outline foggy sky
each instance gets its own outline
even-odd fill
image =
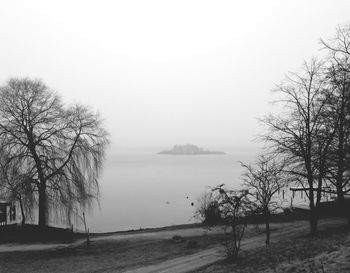
[[[112,148],[118,146],[141,146],[160,145],[166,148],[175,144],[191,143],[207,146],[248,146],[261,129],[256,119],[269,111],[272,88],[282,80],[285,73],[298,70],[303,61],[321,53],[320,37],[329,38],[334,35],[336,26],[349,20],[350,2],[337,0],[321,1],[312,0],[238,1],[41,1],[13,1],[2,1],[0,12],[0,85],[11,77],[27,77],[39,78],[62,95],[67,103],[77,102],[90,105],[101,113],[111,134]]]

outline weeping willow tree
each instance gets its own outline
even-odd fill
[[[26,78],[22,79],[10,79],[5,86],[0,87],[0,139],[3,146],[8,152],[10,160],[20,162],[21,168],[25,170],[24,174],[27,178],[23,180],[24,186],[32,189],[32,194],[38,202],[38,224],[42,227],[48,225],[48,219],[57,218],[64,218],[69,221],[72,212],[87,208],[99,197],[99,188],[98,181],[105,156],[106,147],[109,141],[107,132],[103,127],[101,119],[97,113],[92,112],[90,108],[81,105],[65,106],[58,95],[41,81]]]

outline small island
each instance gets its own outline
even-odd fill
[[[206,150],[195,145],[191,144],[188,144],[184,145],[176,145],[170,150],[164,150],[158,153],[159,154],[181,155],[201,155],[216,154],[223,155],[226,153],[219,151],[212,151]]]

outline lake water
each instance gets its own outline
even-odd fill
[[[121,150],[114,155],[109,155],[106,161],[103,174],[100,181],[101,191],[100,209],[94,209],[86,219],[91,231],[98,232],[133,229],[190,223],[196,221],[193,217],[198,197],[211,187],[224,183],[230,187],[239,187],[243,170],[238,161],[242,161],[246,163],[253,161],[257,152],[257,148],[219,148],[213,147],[217,150],[224,151],[227,155],[162,155],[156,154],[162,148]],[[193,201],[195,206],[190,206]]]

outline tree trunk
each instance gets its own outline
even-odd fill
[[[317,235],[318,229],[317,231],[318,217],[317,210],[317,206],[315,206],[314,197],[314,190],[311,183],[310,186],[309,194],[310,204],[310,219],[309,217],[310,225],[310,234],[313,236]]]
[[[349,201],[345,202],[344,200],[344,210],[345,210],[348,221],[348,226],[350,226],[350,206]]]
[[[344,181],[343,180],[344,170],[345,172],[344,163],[345,155],[344,146],[345,134],[344,130],[345,106],[344,98],[344,94],[343,93],[341,108],[339,123],[339,127],[338,131],[339,133],[338,138],[337,157],[337,165],[336,182],[337,198],[339,202],[339,204],[343,205],[344,198],[343,185]]]
[[[339,159],[338,166],[336,181],[336,185],[337,197],[338,204],[339,204],[342,206],[344,204],[344,200],[343,183],[343,174],[344,172],[343,163],[341,163],[343,160],[344,159],[340,160]]]
[[[22,197],[20,197],[19,200],[21,212],[22,217],[22,221],[21,224],[22,228],[24,227],[25,223],[25,214],[23,204]]]
[[[312,207],[314,208],[310,209],[310,235],[315,236],[317,235],[318,231],[318,218],[317,207]]]
[[[38,222],[39,227],[45,227],[47,224],[46,220],[47,208],[46,188],[46,184],[45,182],[41,182],[40,184],[39,191],[39,224]]]
[[[36,151],[36,147],[34,143],[33,131],[29,131],[28,133],[29,149],[30,150],[35,162],[36,167],[38,174],[38,178],[39,182],[38,186],[39,200],[39,212],[38,210],[39,215],[39,219],[38,223],[39,227],[44,228],[47,224],[47,206],[46,185],[46,180],[44,174],[44,173],[40,159]]]
[[[338,191],[337,202],[337,210],[341,217],[343,217],[347,218],[349,227],[350,225],[350,205],[349,201],[344,198],[344,192],[342,191],[340,195],[339,195]]]
[[[266,234],[266,240],[265,242],[267,247],[270,243],[270,227],[269,223],[270,217],[270,213],[267,209],[264,214],[265,214],[265,218]]]

